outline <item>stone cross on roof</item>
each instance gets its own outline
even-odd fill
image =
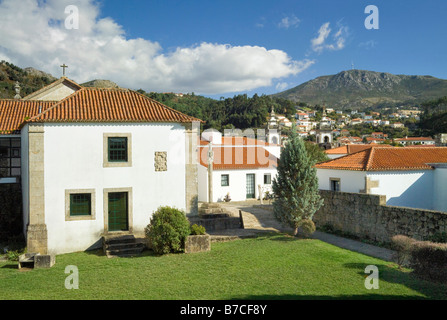
[[[63,68],[63,75],[65,78],[65,69],[69,67],[66,65],[65,64],[65,63],[59,67]]]

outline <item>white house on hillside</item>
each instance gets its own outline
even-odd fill
[[[222,202],[227,195],[234,201],[244,201],[248,199],[256,199],[260,197],[264,197],[267,191],[271,192],[272,188],[272,182],[277,173],[277,162],[278,158],[273,154],[280,154],[280,145],[273,145],[263,141],[244,137],[223,137],[216,132],[209,136],[205,131],[199,145],[198,188],[199,201],[205,202],[209,202],[209,155],[210,141],[213,153],[212,166],[212,202]]]
[[[53,254],[81,251],[101,245],[101,236],[116,234],[142,234],[150,221],[151,214],[160,206],[173,206],[191,213],[197,213],[197,143],[200,121],[167,107],[132,90],[118,89],[73,88],[63,88],[65,80],[40,91],[36,98],[42,96],[53,101],[27,100],[0,100],[0,141],[14,140],[10,149],[16,156],[14,166],[9,169],[9,175],[22,183],[24,232],[26,236],[28,251]]]
[[[447,211],[447,147],[436,147],[416,148],[412,147],[402,148],[383,148],[378,146],[320,163],[316,165],[320,189],[345,192],[385,195],[387,200],[387,205],[409,207],[443,211]]]

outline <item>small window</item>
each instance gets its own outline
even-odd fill
[[[330,185],[331,191],[334,191],[339,192],[340,190],[340,179],[330,179]]]
[[[81,193],[77,194],[70,194],[70,216],[91,216],[91,194],[89,193]]]
[[[127,137],[109,137],[108,140],[108,161],[111,162],[127,162],[128,160],[128,142]]]
[[[264,184],[270,185],[271,183],[271,174],[264,174]]]
[[[225,174],[221,175],[221,186],[229,186],[229,176],[228,174]]]

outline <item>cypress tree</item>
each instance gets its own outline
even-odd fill
[[[301,224],[311,221],[316,211],[322,206],[323,202],[319,193],[318,180],[314,166],[315,162],[308,154],[303,140],[296,134],[293,127],[292,132],[286,145],[281,154],[278,165],[278,172],[277,176],[273,181],[273,190],[275,197],[273,204],[273,208],[274,214],[277,219],[293,228],[295,236]]]

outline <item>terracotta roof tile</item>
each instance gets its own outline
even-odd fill
[[[222,141],[221,145],[226,146],[257,146],[255,145],[262,146],[277,146],[279,145],[273,144],[269,144],[268,142],[261,140],[245,137],[222,137]],[[205,146],[209,145],[209,141],[205,140],[200,140],[200,145]],[[218,147],[219,145],[215,143],[213,145]]]
[[[28,122],[176,122],[183,123],[201,120],[187,115],[166,106],[158,102],[132,90],[124,89],[116,89],[82,88],[74,93],[70,96],[55,104],[44,112],[30,119]]]
[[[315,166],[318,169],[332,169],[343,170],[366,171],[390,171],[413,170],[432,170],[431,163],[447,163],[447,147],[415,148],[410,147],[404,148],[391,148],[375,147],[355,153],[346,156],[320,163]]]
[[[278,159],[262,147],[240,147],[242,146],[227,147],[217,146],[213,145],[214,158],[213,165],[213,169],[217,170],[238,169],[246,169],[269,168],[276,167]],[[208,146],[204,147],[199,147],[199,163],[206,168],[208,167]]]
[[[35,116],[39,114],[39,110],[41,107],[41,111],[45,111],[57,102],[39,101],[8,100],[0,100],[0,134],[9,134],[13,133],[18,130],[21,124],[26,120]]]
[[[394,147],[390,145],[380,144],[381,145],[373,144],[348,144],[350,145],[346,145],[332,149],[325,150],[326,154],[350,154],[365,150],[374,147],[392,148]]]

